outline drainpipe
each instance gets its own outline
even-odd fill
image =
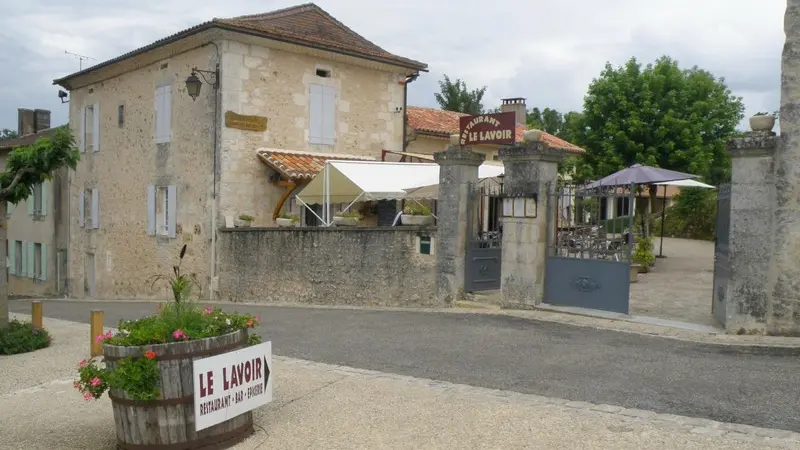
[[[402,134],[403,144],[402,151],[406,153],[408,144],[407,135],[408,119],[407,110],[408,84],[414,81],[418,78],[419,74],[418,72],[414,74],[406,77],[404,84],[403,115],[404,113],[403,127]]]

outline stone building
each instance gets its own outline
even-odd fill
[[[182,270],[197,274],[205,299],[217,281],[216,229],[225,225],[226,218],[245,214],[255,217],[254,226],[272,225],[274,218],[309,173],[308,168],[319,167],[328,158],[376,158],[383,149],[402,150],[404,129],[405,88],[427,65],[392,54],[365,39],[315,5],[308,4],[263,14],[212,20],[171,35],[146,46],[55,81],[70,92],[70,126],[79,138],[82,160],[70,179],[70,276],[73,297],[135,298],[157,296],[145,281],[150,275],[169,273],[183,243],[190,245]]]
[[[33,296],[46,296],[66,293],[66,273],[67,251],[69,238],[67,210],[62,206],[66,204],[67,182],[66,171],[58,171],[52,179],[34,187],[34,192],[27,200],[15,205],[10,203],[6,204],[7,226],[7,265],[10,295]],[[18,109],[18,137],[0,141],[0,164],[5,165],[7,156],[15,148],[34,144],[40,138],[52,136],[58,127],[50,128],[50,111],[39,109]]]

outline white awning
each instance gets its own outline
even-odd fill
[[[433,192],[429,188],[418,195],[408,192],[414,189],[431,186],[439,186],[439,165],[434,163],[414,163],[329,160],[316,177],[297,194],[297,198],[307,204],[340,203],[350,203],[355,201],[396,200],[407,198],[435,198],[439,191]],[[501,176],[505,170],[502,165],[484,164],[479,167],[479,179]]]
[[[685,179],[683,180],[679,180],[656,183],[654,184],[659,185],[664,185],[682,187],[691,187],[706,188],[715,189],[715,187],[711,185],[707,184],[691,179]]]

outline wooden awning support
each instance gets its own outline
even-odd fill
[[[293,180],[286,181],[282,180],[276,183],[277,186],[285,187],[285,190],[275,207],[273,214],[273,220],[277,219],[286,201],[291,195],[298,186],[298,184]]]

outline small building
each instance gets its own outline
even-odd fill
[[[82,158],[70,181],[70,295],[74,297],[143,298],[157,295],[145,281],[152,275],[170,273],[182,244],[189,244],[182,270],[196,274],[206,299],[217,282],[217,230],[230,219],[243,215],[254,216],[253,226],[273,226],[275,216],[292,203],[292,193],[308,179],[309,169],[329,158],[378,159],[383,149],[402,151],[406,84],[428,69],[426,64],[390,53],[355,32],[312,3],[266,13],[210,20],[53,82],[70,92],[70,127],[78,137]]]
[[[53,175],[53,179],[37,185],[28,199],[15,205],[9,202],[6,206],[7,234],[6,246],[9,294],[20,296],[50,296],[66,293],[66,266],[69,237],[68,232],[68,213],[62,206],[66,204],[67,184],[67,170],[62,170]],[[16,148],[33,144],[40,138],[52,136],[59,127],[50,128],[50,111],[39,109],[18,109],[18,137],[0,141],[0,162],[4,167],[9,153]]]

